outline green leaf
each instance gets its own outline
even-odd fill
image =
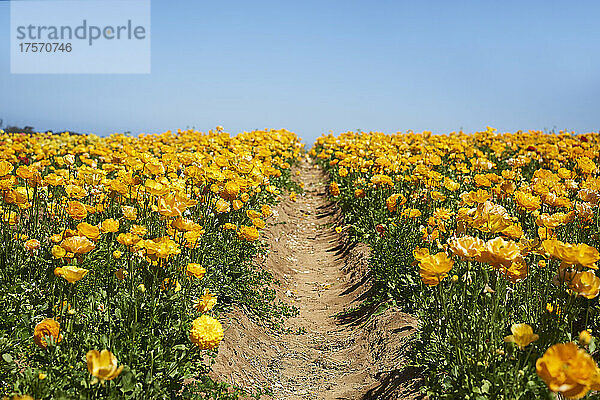
[[[12,356],[10,354],[6,353],[4,354],[2,354],[2,359],[7,363],[12,363],[14,361]]]

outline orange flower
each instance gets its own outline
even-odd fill
[[[402,205],[406,202],[406,198],[401,194],[393,194],[387,198],[386,201],[386,205],[389,212],[393,212],[396,211],[398,205]]]
[[[576,274],[571,282],[570,287],[574,292],[581,296],[591,299],[597,297],[600,291],[600,279],[593,272],[587,271],[583,271]]]
[[[536,370],[538,375],[548,386],[551,391],[561,394],[568,399],[579,399],[586,395],[591,389],[596,390],[600,389],[600,375],[598,367],[592,357],[574,343],[561,343],[551,346],[536,363]]]
[[[112,232],[110,233],[118,232],[119,228],[119,221],[117,220],[111,219],[107,219],[102,222],[101,227],[102,232],[107,233]]]
[[[70,283],[74,283],[77,282],[85,277],[89,271],[89,270],[81,268],[74,266],[67,266],[63,267],[58,267],[54,269],[54,275],[62,277]]]
[[[121,244],[125,246],[130,247],[138,243],[141,239],[140,237],[134,234],[130,233],[120,233],[117,237],[117,241]]]
[[[99,228],[88,223],[82,222],[77,225],[77,229],[80,235],[84,236],[91,240],[96,241],[97,241],[100,235],[100,230]]]
[[[76,220],[81,220],[83,219],[88,215],[86,206],[82,203],[78,201],[69,201],[67,205],[66,211],[72,218]]]
[[[340,195],[340,191],[339,186],[337,183],[338,182],[331,182],[329,186],[329,190],[331,195],[335,197],[339,196]]]
[[[530,325],[521,323],[522,324],[512,324],[511,329],[512,335],[506,337],[503,339],[507,342],[513,342],[522,350],[531,343],[539,339],[539,335],[533,333],[532,327]]]
[[[42,348],[46,348],[49,344],[47,340],[48,338],[56,344],[60,343],[62,339],[62,335],[60,335],[60,326],[58,322],[53,319],[47,318],[36,325],[34,331],[34,341],[38,346]]]
[[[189,277],[193,276],[199,279],[202,279],[206,272],[206,269],[199,264],[193,263],[188,263],[187,267],[186,268],[186,273]]]
[[[246,241],[254,241],[259,238],[259,233],[257,229],[253,226],[240,226],[238,232],[238,237]]]
[[[420,263],[420,273],[423,283],[430,286],[437,286],[444,278],[448,276],[448,272],[453,268],[454,261],[448,257],[446,253],[442,252],[433,255],[429,255],[421,258]]]
[[[97,246],[84,236],[71,236],[63,241],[60,246],[69,252],[76,254],[84,254],[89,252]]]
[[[39,241],[35,239],[31,239],[25,242],[25,248],[31,252],[39,249],[41,245]]]

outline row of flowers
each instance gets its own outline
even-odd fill
[[[331,174],[330,193],[345,211],[347,231],[357,240],[369,242],[374,250],[371,259],[376,296],[369,301],[399,306],[418,315],[422,325],[413,342],[412,361],[424,371],[425,390],[433,397],[446,398],[545,398],[549,396],[543,385],[567,398],[577,399],[600,388],[600,372],[594,359],[596,345],[593,333],[598,331],[600,279],[597,275],[600,239],[598,208],[600,197],[599,161],[600,157],[600,135],[593,133],[581,135],[565,132],[550,135],[535,131],[499,134],[494,128],[482,132],[433,135],[429,132],[386,135],[374,132],[321,136],[310,153]],[[502,342],[516,343],[515,349],[503,347]],[[581,338],[579,347],[572,341],[578,334]]]
[[[235,304],[243,305],[269,323],[294,311],[273,302],[270,284],[272,277],[254,267],[251,259],[265,248],[259,242],[261,231],[273,215],[270,205],[290,181],[290,167],[300,156],[302,148],[296,135],[284,130],[254,131],[231,136],[220,127],[206,134],[190,130],[134,137],[117,134],[104,139],[93,135],[9,134],[0,132],[0,234],[4,243],[0,252],[0,279],[5,290],[0,299],[6,306],[0,313],[1,389],[7,394],[37,398],[177,398],[193,392],[209,394],[222,388],[207,375],[225,330],[217,318],[220,312]]]

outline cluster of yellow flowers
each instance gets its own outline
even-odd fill
[[[364,214],[386,217],[375,221],[379,240],[387,240],[388,229],[415,224],[421,238],[412,252],[423,285],[436,287],[456,269],[451,282],[470,282],[477,277],[470,265],[480,265],[487,292],[494,293],[487,283],[501,279],[508,285],[530,285],[539,289],[538,293],[549,296],[548,284],[566,296],[563,304],[574,310],[575,299],[595,299],[600,291],[600,279],[597,275],[599,254],[598,207],[600,200],[600,134],[575,135],[571,133],[547,134],[535,131],[499,134],[493,127],[474,134],[455,133],[435,136],[428,132],[385,135],[381,133],[346,132],[338,136],[326,135],[319,138],[310,154],[331,171],[330,195],[345,201]],[[538,374],[552,391],[559,392],[568,398],[580,398],[590,390],[598,390],[598,369],[592,358],[574,344],[554,344],[537,363]],[[512,334],[506,339],[522,348],[539,338],[528,324],[512,324]],[[547,281],[527,282],[533,271],[539,276],[545,276],[549,268],[555,268]],[[551,298],[529,306],[536,309],[548,303],[552,310]],[[585,316],[571,315],[582,323],[589,323]],[[488,279],[490,268],[496,277]]]
[[[188,337],[196,349],[215,349],[223,337],[223,328],[216,319],[206,314],[216,305],[219,287],[208,289],[200,281],[211,269],[205,262],[211,246],[218,241],[226,242],[229,248],[255,246],[247,243],[256,241],[272,212],[269,205],[280,193],[281,183],[291,168],[290,164],[301,157],[302,147],[296,135],[286,130],[253,131],[231,136],[219,128],[206,134],[190,130],[134,137],[118,134],[103,138],[93,135],[0,133],[0,229],[6,242],[1,254],[3,265],[10,257],[22,277],[51,288],[45,292],[56,306],[48,308],[49,315],[37,315],[33,336],[34,342],[43,349],[69,345],[73,319],[79,311],[71,305],[96,307],[103,313],[106,304],[88,305],[97,292],[91,293],[88,300],[86,290],[104,285],[116,299],[125,293],[132,302],[117,311],[126,324],[136,324],[141,311],[129,308],[142,306],[136,299],[143,294],[156,297],[164,293],[184,293],[183,305],[169,309],[187,311],[172,318],[185,320],[197,312],[204,314],[192,322]],[[124,367],[117,367],[117,357],[108,350],[90,350],[86,357],[89,373],[102,382],[118,377]],[[132,327],[131,340],[135,342],[136,327]],[[91,320],[80,317],[80,324]]]

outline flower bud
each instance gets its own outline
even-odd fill
[[[584,330],[580,332],[579,337],[579,341],[580,345],[584,346],[589,344],[590,343],[592,339],[592,334],[591,336],[590,330]]]

